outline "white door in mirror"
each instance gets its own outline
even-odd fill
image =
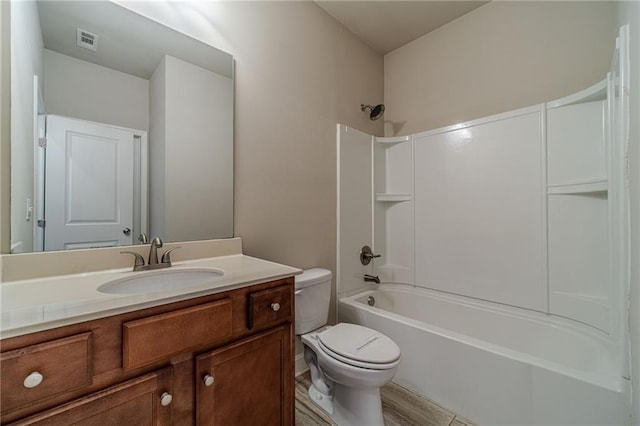
[[[124,230],[133,227],[134,150],[135,134],[132,130],[92,122],[53,115],[47,115],[47,140],[45,176],[45,203],[46,219],[44,231],[45,250],[57,250],[101,247],[133,244],[133,237]]]

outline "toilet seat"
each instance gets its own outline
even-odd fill
[[[354,324],[340,323],[317,334],[317,340],[322,351],[332,358],[352,366],[375,370],[384,370],[394,368],[398,364],[400,356],[400,349],[392,340],[383,334],[372,329]]]

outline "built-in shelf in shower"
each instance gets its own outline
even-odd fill
[[[376,143],[385,144],[395,144],[405,142],[409,142],[411,137],[409,136],[401,136],[397,137],[375,137],[374,139]]]
[[[376,193],[375,200],[381,202],[395,202],[412,201],[412,195],[407,193]]]
[[[547,190],[547,194],[551,195],[592,194],[600,194],[608,192],[608,179],[602,178],[604,179],[598,179],[561,185],[548,185]]]

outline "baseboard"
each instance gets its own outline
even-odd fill
[[[295,356],[295,375],[297,376],[304,373],[309,369],[304,359],[304,353],[300,353]]]

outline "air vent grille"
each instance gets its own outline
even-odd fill
[[[95,52],[97,49],[98,35],[92,33],[81,28],[77,28],[77,46],[91,50]]]

